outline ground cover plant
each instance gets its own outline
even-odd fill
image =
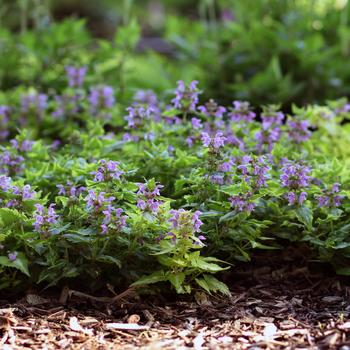
[[[153,283],[157,289],[170,283],[177,293],[188,293],[200,289],[210,292],[228,293],[228,289],[217,274],[233,266],[238,261],[249,261],[252,249],[281,249],[289,242],[309,248],[309,259],[329,262],[339,274],[349,274],[349,229],[350,225],[349,184],[349,105],[346,100],[333,101],[323,106],[311,105],[301,108],[294,107],[292,115],[285,115],[277,105],[262,106],[262,112],[258,117],[248,102],[234,101],[231,106],[222,106],[213,100],[203,100],[199,82],[179,82],[171,95],[167,93],[159,98],[150,90],[138,90],[128,104],[118,101],[118,92],[100,81],[90,84],[88,66],[64,66],[64,83],[47,92],[21,86],[1,95],[1,137],[0,178],[1,200],[0,216],[1,232],[1,289],[24,288],[37,283],[46,286],[80,283],[94,291],[109,283],[121,289],[131,285],[141,289]]]

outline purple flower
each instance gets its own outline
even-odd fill
[[[136,194],[137,194],[137,207],[143,211],[149,211],[155,214],[158,212],[159,207],[163,202],[158,199],[160,195],[160,191],[164,186],[157,184],[152,185],[149,183],[139,183],[137,184],[139,188]]]
[[[121,163],[114,161],[107,161],[103,159],[99,161],[99,165],[98,170],[90,173],[94,175],[94,181],[97,182],[104,182],[114,180],[120,180],[121,176],[125,173],[123,171],[119,169],[119,164]]]
[[[200,119],[194,117],[194,118],[191,119],[192,128],[195,129],[201,129],[203,127]]]
[[[262,126],[265,130],[270,128],[282,125],[284,119],[284,115],[282,112],[276,111],[274,106],[271,106],[273,107],[267,108],[261,116],[262,122]]]
[[[254,209],[256,205],[255,203],[251,201],[251,193],[247,193],[245,194],[241,194],[229,197],[229,201],[231,205],[231,206],[241,212],[244,212],[251,213]]]
[[[289,192],[284,195],[285,199],[287,199],[289,205],[302,205],[304,201],[305,201],[307,197],[307,193],[303,191],[299,195],[295,192]]]
[[[288,122],[289,131],[288,129],[289,138],[294,141],[294,142],[299,143],[306,141],[310,138],[311,134],[311,133],[308,129],[309,125],[309,121],[305,120],[292,120]]]
[[[203,132],[201,136],[201,138],[202,142],[205,147],[209,147],[209,144],[210,146],[212,140],[211,139],[210,135],[208,133],[204,132]]]
[[[50,228],[57,223],[58,216],[54,208],[54,204],[50,204],[48,208],[46,208],[42,205],[40,204],[36,204],[35,207],[36,209],[34,213],[34,221],[33,225],[35,231],[41,234],[48,235],[49,233]]]
[[[12,148],[13,148],[21,152],[28,152],[32,150],[32,147],[34,143],[34,141],[28,140],[24,140],[20,142],[19,142],[15,139],[10,140],[10,141]]]
[[[82,186],[78,186],[80,187],[74,185],[69,181],[67,181],[66,185],[64,185],[60,184],[56,186],[59,189],[58,194],[58,195],[67,196],[71,198],[69,199],[76,200],[86,189],[86,188]]]
[[[233,170],[233,166],[235,165],[234,159],[232,158],[227,161],[223,163],[219,166],[219,170],[223,172],[229,172]]]
[[[201,216],[202,212],[201,211],[197,211],[193,214],[192,219],[192,220],[194,231],[195,232],[201,232],[200,228],[203,224],[203,222],[198,218]]]
[[[106,85],[102,85],[102,86],[95,87],[91,89],[88,98],[91,107],[91,111],[94,115],[95,114],[101,110],[104,109],[108,109],[112,108],[115,103],[114,91],[112,87]]]
[[[214,117],[220,119],[222,118],[224,113],[226,112],[226,108],[222,106],[220,106],[212,99],[204,105],[198,107],[197,109],[207,117],[210,118],[210,117]]]
[[[281,135],[281,130],[278,126],[274,128],[268,129],[263,129],[257,132],[255,136],[255,137],[258,142],[257,147],[260,152],[262,151],[264,145],[267,145],[268,151],[271,152],[273,148],[273,145],[280,139]]]
[[[229,131],[226,135],[227,139],[227,144],[232,145],[233,145],[239,148],[240,150],[245,151],[245,146],[243,140],[238,137]]]
[[[32,190],[31,191],[31,186],[27,184],[28,185],[23,186],[21,193],[22,197],[23,200],[27,200],[32,199],[35,197],[36,192]]]
[[[147,106],[152,109],[152,111],[153,117],[155,121],[159,121],[160,117],[161,109],[160,111],[157,95],[151,90],[140,90],[135,93],[134,97],[135,105],[143,105]]]
[[[25,159],[21,156],[17,154],[4,150],[5,151],[0,152],[0,174],[9,174],[11,175],[18,174],[22,171],[24,167],[24,163]]]
[[[340,184],[335,182],[332,186],[331,190],[326,191],[328,190],[323,191],[323,195],[321,196],[315,196],[318,202],[318,206],[321,207],[337,207],[341,206],[341,202],[344,197],[345,196],[343,196],[336,194],[340,192]]]
[[[350,103],[347,102],[345,103],[341,106],[336,109],[335,112],[338,114],[345,113],[349,113],[350,109]]]
[[[233,104],[234,108],[231,111],[228,116],[232,122],[241,123],[239,122],[249,123],[253,121],[255,119],[256,115],[255,113],[251,111],[251,108],[249,102],[238,101],[234,101]]]
[[[0,189],[5,192],[7,192],[11,187],[11,178],[7,177],[8,176],[1,175],[0,178]]]
[[[128,111],[128,115],[123,118],[128,122],[128,128],[133,129],[142,126],[147,121],[152,119],[152,116],[154,111],[152,107],[140,105],[133,105],[135,106],[128,107],[126,110]]]
[[[102,230],[101,234],[106,234],[112,231],[116,231],[119,232],[126,226],[126,222],[127,216],[123,215],[123,209],[119,208],[115,208],[110,205],[108,205],[105,210],[102,211],[104,218],[101,225],[100,226]]]
[[[86,203],[87,209],[92,211],[94,212],[98,212],[102,209],[101,208],[105,207],[109,205],[114,201],[115,197],[106,197],[106,193],[105,192],[101,192],[97,194],[94,190],[88,190],[88,194],[84,199]]]
[[[16,260],[17,258],[18,253],[16,252],[12,252],[8,254],[8,259],[12,262]]]
[[[225,175],[223,174],[214,174],[212,175],[211,176],[211,182],[215,184],[222,185],[226,184],[225,183]]]
[[[186,143],[190,149],[193,145],[195,140],[195,138],[193,137],[187,137],[186,139]]]
[[[134,101],[138,103],[145,104],[147,104],[151,106],[158,106],[158,99],[156,94],[151,90],[139,90],[135,93],[134,97]]]
[[[172,101],[174,108],[179,109],[185,112],[188,111],[194,111],[196,110],[196,106],[198,103],[198,97],[200,93],[200,92],[197,87],[198,82],[196,81],[192,81],[187,87],[183,81],[178,81],[177,84],[177,88],[175,92],[175,97]]]
[[[310,168],[302,165],[301,164],[286,162],[282,169],[282,174],[280,175],[280,179],[283,187],[291,189],[297,189],[301,188],[308,187],[310,182],[310,178],[309,174],[311,170]]]
[[[340,183],[334,183],[331,190],[331,193],[334,193],[332,194],[340,192]]]
[[[43,116],[43,112],[46,110],[47,106],[47,95],[43,94],[33,93],[31,93],[27,95],[23,95],[21,98],[21,111],[24,115],[33,114],[41,118]]]
[[[82,67],[66,66],[65,69],[70,87],[74,88],[78,88],[82,87],[85,77],[87,71],[87,67],[85,66]]]
[[[213,138],[211,138],[209,134],[205,132],[203,132],[201,136],[201,138],[202,142],[205,147],[213,147],[213,149],[217,150],[225,145],[225,142],[227,139],[223,134],[222,132],[217,132]]]
[[[199,218],[202,213],[199,210],[194,213],[190,212],[183,209],[179,209],[177,210],[171,210],[170,212],[171,216],[169,221],[172,225],[173,229],[177,231],[181,235],[184,237],[190,237],[194,233],[201,232],[200,227],[204,224]]]

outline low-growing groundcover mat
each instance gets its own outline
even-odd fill
[[[295,116],[287,116],[278,110],[278,106],[265,106],[258,119],[248,102],[234,101],[232,106],[224,107],[213,101],[200,101],[201,92],[197,82],[179,82],[173,97],[159,101],[151,91],[137,91],[134,100],[126,110],[119,105],[112,87],[103,85],[89,86],[84,85],[85,67],[67,66],[67,87],[48,95],[31,89],[27,92],[8,93],[1,108],[3,141],[0,157],[0,183],[1,267],[0,288],[15,291],[37,284],[47,287],[75,283],[93,292],[104,287],[107,282],[120,289],[130,285],[140,288],[151,285],[159,289],[172,287],[177,293],[189,293],[198,290],[228,294],[228,289],[217,274],[232,267],[238,261],[249,261],[252,249],[278,250],[283,254],[283,248],[289,241],[308,248],[308,259],[329,262],[338,274],[350,274],[349,263],[350,244],[349,159],[350,139],[348,119],[349,104],[343,100],[332,102],[327,106],[294,107]]]
[[[30,87],[27,91],[16,89],[3,94],[0,110],[1,122],[0,185],[1,265],[0,286],[4,293],[63,286],[92,295],[110,290],[122,291],[130,287],[141,295],[146,292],[166,294],[170,289],[179,294],[230,296],[229,288],[221,278],[223,272],[234,269],[238,262],[248,262],[255,250],[264,251],[267,259],[274,250],[282,258],[290,244],[305,252],[304,260],[329,263],[334,274],[349,275],[350,233],[349,179],[350,129],[348,122],[350,107],[346,100],[330,102],[325,106],[294,107],[292,116],[283,114],[276,105],[262,106],[262,113],[257,116],[248,102],[234,101],[231,106],[221,106],[216,100],[202,101],[199,82],[179,83],[173,95],[159,98],[151,91],[137,91],[128,108],[118,101],[118,96],[111,86],[101,84],[90,86],[85,81],[86,67],[66,66],[67,84],[60,90],[50,90],[47,94]]]

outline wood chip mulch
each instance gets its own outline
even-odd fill
[[[268,266],[227,276],[232,286],[232,297],[213,297],[197,292],[194,299],[179,298],[175,301],[162,300],[159,296],[145,297],[125,294],[125,299],[110,303],[105,302],[104,298],[89,297],[87,294],[68,291],[66,305],[61,305],[56,297],[41,296],[30,292],[27,296],[14,304],[4,300],[0,302],[0,349],[12,349],[153,349],[171,350],[186,349],[326,349],[350,350],[350,289],[345,281],[330,277],[326,277],[321,273],[313,274],[306,268],[282,268],[272,271]]]

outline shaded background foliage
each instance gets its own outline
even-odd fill
[[[349,96],[350,70],[349,56],[350,48],[349,5],[346,0],[329,1],[325,0],[288,0],[284,1],[272,0],[246,1],[220,0],[183,1],[131,0],[117,1],[107,0],[99,1],[1,0],[0,23],[21,38],[9,38],[6,46],[6,35],[2,31],[2,53],[0,78],[3,90],[19,83],[17,72],[23,58],[23,50],[32,54],[48,65],[62,60],[64,48],[71,52],[87,45],[93,50],[101,39],[113,42],[116,33],[135,19],[139,24],[140,36],[136,38],[138,44],[130,52],[128,68],[123,78],[126,86],[136,82],[139,87],[151,87],[159,92],[172,86],[181,77],[200,80],[207,96],[214,97],[227,104],[233,99],[246,99],[257,105],[282,102],[284,109],[289,110],[292,102],[301,105],[308,103],[321,103],[328,99]],[[69,28],[53,29],[52,23],[68,17],[83,18],[90,32]],[[38,39],[32,46],[31,41],[24,37],[27,29],[37,29],[36,37],[40,37],[39,31],[52,32],[42,43],[42,56]],[[114,56],[115,72],[120,68],[118,58]],[[50,46],[54,49],[50,58]],[[117,72],[115,78],[121,79]],[[50,40],[56,41],[55,46]],[[123,49],[119,48],[119,55]]]

